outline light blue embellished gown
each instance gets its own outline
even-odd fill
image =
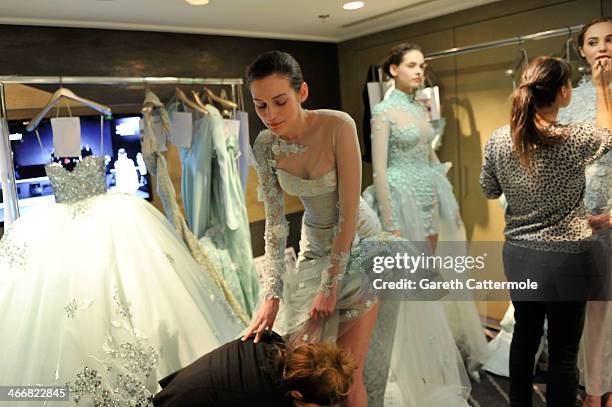
[[[610,301],[591,301],[587,303],[585,323],[578,361],[581,374],[581,381],[590,395],[601,396],[612,391],[612,308]],[[586,183],[584,201],[588,214],[598,214],[610,209],[612,193],[612,152],[608,152],[604,157],[586,167]],[[561,124],[578,123],[595,123],[596,109],[596,93],[590,77],[585,77],[573,91],[570,105],[560,110],[557,119]],[[489,344],[492,352],[484,367],[495,373],[508,376],[509,370],[507,365],[514,328],[514,309],[511,305],[506,313],[502,322],[502,330]],[[612,230],[609,229],[598,234],[594,237],[609,248],[612,244]]]
[[[58,164],[46,165],[57,203],[28,212],[8,228],[0,241],[0,364],[0,384],[5,385],[68,385],[70,401],[49,403],[60,406],[79,404],[85,406],[145,406],[158,388],[157,381],[236,336],[244,327],[212,279],[194,259],[173,227],[162,214],[146,201],[131,195],[106,192],[104,158],[90,156],[80,161],[71,173]],[[19,405],[44,405],[36,402],[20,402]],[[0,402],[0,405],[15,406],[15,402]]]
[[[179,149],[182,163],[182,194],[187,222],[194,235],[209,249],[217,248],[221,274],[246,314],[250,316],[258,301],[258,285],[257,276],[253,261],[250,232],[245,202],[241,184],[237,158],[240,154],[237,135],[226,135],[223,118],[217,109],[211,105],[205,105],[206,114],[194,112],[194,132],[191,147]],[[180,109],[186,111],[179,103],[169,103],[169,113]],[[226,255],[221,256],[225,251],[229,256],[229,261]]]
[[[254,143],[253,150],[260,185],[258,194],[265,204],[266,216],[265,248],[266,252],[262,291],[266,298],[280,298],[280,307],[273,329],[287,337],[290,343],[330,341],[334,342],[377,302],[364,266],[364,260],[389,240],[402,240],[380,234],[382,229],[374,213],[360,196],[360,165],[350,157],[360,157],[354,121],[346,113],[330,110],[309,111],[310,119],[306,132],[311,138],[321,136],[322,157],[327,157],[327,144],[336,162],[318,161],[318,169],[329,168],[328,172],[305,178],[279,168],[279,159],[294,157],[298,158],[310,150],[305,146],[287,142],[268,130],[261,132]],[[394,382],[388,405],[400,407],[467,407],[470,384],[448,325],[427,323],[431,319],[445,319],[441,304],[425,302],[418,303],[394,302],[389,313],[397,322],[385,320],[380,332],[389,336],[375,335],[374,354],[369,355],[365,366],[367,392],[375,393],[381,403],[385,398],[385,385],[389,368]],[[300,198],[305,209],[301,227],[300,253],[295,270],[286,270],[284,260],[288,224],[284,215],[284,192]],[[316,295],[327,290],[336,280],[338,284],[335,312],[328,318],[312,320],[309,313]],[[357,146],[353,155],[342,150],[352,145]],[[417,255],[410,245],[405,245],[407,252]],[[391,358],[380,364],[383,355]]]
[[[374,208],[386,232],[398,230],[403,238],[413,241],[425,241],[429,235],[438,235],[437,255],[445,255],[441,252],[448,248],[442,241],[465,241],[465,231],[451,185],[446,176],[447,167],[439,162],[432,148],[432,142],[437,135],[428,120],[425,108],[410,95],[395,88],[386,99],[374,106],[372,117],[372,154],[374,182],[362,194],[370,206]],[[443,301],[448,323],[456,339],[459,348],[467,359],[469,371],[475,374],[486,353],[486,341],[477,309],[472,301]]]

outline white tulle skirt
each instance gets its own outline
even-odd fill
[[[149,203],[133,196],[121,194],[105,194],[72,204],[56,204],[33,211],[20,218],[7,230],[0,244],[0,361],[0,385],[69,385],[71,401],[51,405],[72,405],[77,398],[80,405],[91,405],[116,400],[123,404],[146,401],[158,388],[157,381],[239,334],[244,326],[230,310],[218,289],[201,270],[165,218]],[[43,404],[20,402],[20,406]]]

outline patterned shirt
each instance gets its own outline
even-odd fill
[[[507,241],[519,246],[542,250],[569,252],[579,252],[585,250],[591,237],[592,233],[587,221],[583,200],[585,187],[585,169],[586,165],[603,156],[612,145],[612,129],[597,128],[590,124],[573,124],[568,126],[557,125],[551,126],[549,131],[561,138],[560,142],[552,146],[536,148],[528,166],[523,165],[513,150],[513,143],[508,125],[497,130],[486,144],[480,182],[482,188],[488,199],[498,198],[503,192],[509,204],[505,214],[506,226],[504,233]]]

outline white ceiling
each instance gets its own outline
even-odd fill
[[[470,8],[499,0],[365,0],[365,6],[359,10],[347,11],[342,9],[343,0],[211,0],[207,6],[189,6],[182,0],[0,0],[0,24],[59,26],[195,33],[337,42]],[[317,16],[330,14],[324,23]]]

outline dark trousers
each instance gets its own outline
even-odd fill
[[[535,362],[535,357],[543,332],[544,318],[548,318],[548,381],[546,393],[547,407],[575,407],[578,385],[577,355],[584,322],[585,302],[533,302],[513,301],[516,322],[510,352],[510,407],[532,407],[533,377],[533,369]]]
[[[547,407],[575,407],[579,377],[576,364],[579,346],[584,324],[586,300],[564,301],[564,292],[572,286],[567,284],[567,276],[578,276],[590,273],[592,265],[588,253],[573,254],[536,251],[511,245],[506,243],[503,257],[505,273],[510,281],[520,280],[526,275],[540,275],[540,284],[551,287],[556,296],[556,300],[547,297],[550,293],[546,292],[532,298],[536,301],[521,301],[516,298],[526,298],[524,293],[511,293],[513,304],[515,308],[515,324],[510,353],[510,407],[532,407],[533,369],[537,352],[543,332],[544,321],[548,318],[548,381],[546,393]],[[562,276],[562,285],[556,278]],[[576,288],[583,285],[576,283]]]

